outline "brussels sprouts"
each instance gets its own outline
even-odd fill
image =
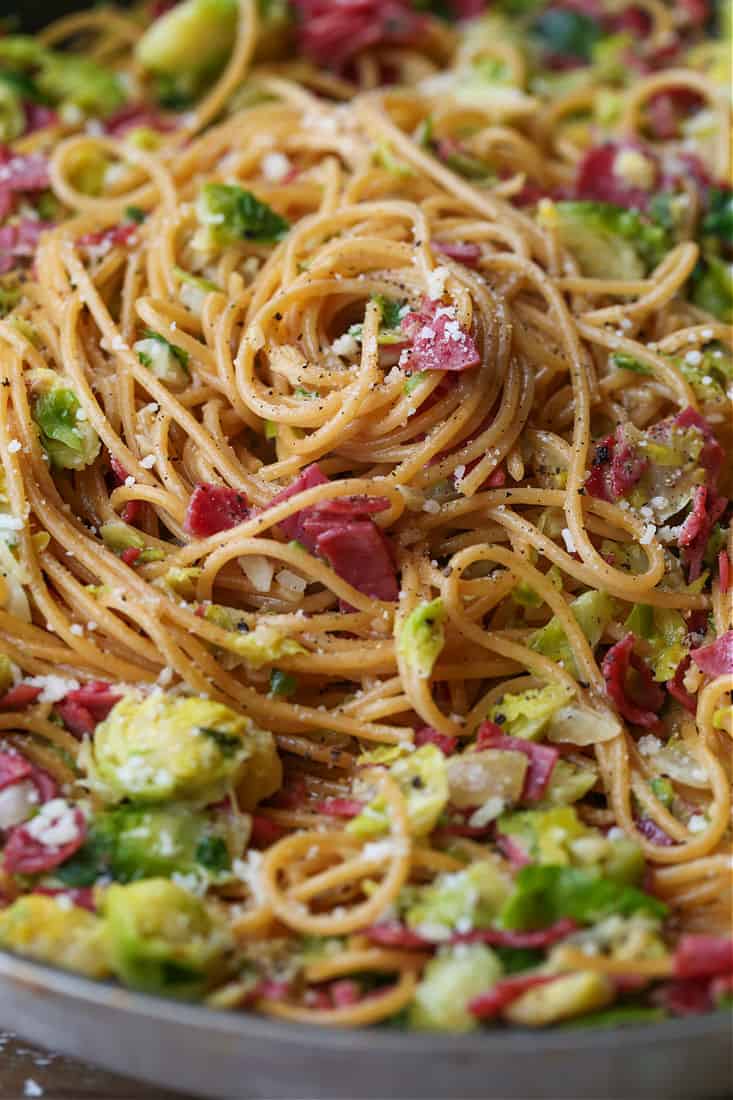
[[[262,622],[252,631],[247,630],[245,616],[235,610],[220,605],[212,604],[206,607],[203,618],[224,630],[230,631],[230,635],[222,644],[222,648],[244,658],[255,670],[287,657],[299,655],[307,652],[300,643],[284,634],[278,628]]]
[[[123,883],[150,877],[169,877],[175,874],[195,874],[203,870],[215,877],[229,870],[231,865],[230,842],[234,851],[241,851],[246,836],[238,836],[225,817],[198,812],[189,805],[170,805],[145,807],[126,805],[97,815],[94,819],[83,847],[55,871],[55,876],[67,886],[80,887],[93,885],[106,876]]]
[[[582,200],[553,203],[546,200],[539,207],[540,221],[555,229],[562,245],[575,256],[582,274],[593,278],[635,280],[643,278],[646,272],[660,262],[664,255],[668,244],[666,232],[662,227],[643,220],[636,211],[624,209],[609,203]]]
[[[209,183],[202,186],[196,205],[196,213],[203,230],[193,242],[205,250],[246,241],[274,243],[282,239],[288,231],[289,223],[266,204],[257,199],[253,194],[236,185]]]
[[[114,72],[85,57],[48,52],[45,56],[36,79],[39,91],[55,102],[67,102],[72,103],[87,114],[95,116],[108,116],[126,101],[119,78]]]
[[[67,899],[30,893],[0,912],[0,946],[39,961],[99,979],[110,973],[106,952],[103,923],[87,910],[72,905]]]
[[[567,916],[583,925],[593,925],[606,918],[615,915],[626,917],[639,913],[655,919],[663,919],[668,911],[664,904],[636,887],[604,877],[596,868],[591,869],[562,866],[534,866],[523,867],[516,877],[514,891],[502,908],[499,919],[502,926],[509,929],[526,930],[546,927]]]
[[[52,371],[39,370],[31,372],[31,385],[38,395],[33,404],[33,417],[40,431],[40,440],[52,464],[58,468],[80,470],[91,464],[98,456],[101,446],[98,435],[86,419],[84,412],[74,391],[63,384],[63,380]]]
[[[614,616],[614,599],[603,592],[589,589],[570,603],[569,608],[582,630],[592,649],[598,644],[605,628]],[[565,632],[559,620],[554,615],[545,626],[533,634],[530,639],[530,647],[558,662],[562,662],[564,668],[578,678],[578,670]]]
[[[445,639],[443,625],[447,613],[440,597],[428,602],[423,602],[408,615],[401,627],[398,643],[398,650],[405,661],[416,673],[421,678],[427,678],[431,675],[433,667],[444,645]]]
[[[158,691],[144,699],[132,694],[119,701],[104,721],[96,727],[90,757],[90,769],[93,781],[111,802],[129,798],[132,802],[153,803],[176,798],[201,803],[213,802],[223,797],[228,789],[235,788],[243,807],[248,809],[278,789],[281,779],[281,766],[271,734],[256,727],[250,719],[239,715],[223,704],[198,698],[169,697]]]
[[[209,820],[203,813],[197,813],[187,806],[153,807],[147,808],[126,806],[102,816],[95,824],[95,829],[108,836],[112,844],[111,872],[117,881],[126,882],[148,877],[165,877],[174,873],[190,871],[195,863],[200,844],[205,839],[218,840],[226,846],[221,837],[215,837],[208,832]]]
[[[15,88],[0,75],[0,140],[4,142],[11,142],[24,132],[26,123],[22,100]]]
[[[190,380],[190,372],[188,368],[188,353],[159,334],[150,330],[146,330],[145,337],[134,344],[133,349],[141,363],[145,366],[158,378],[174,388],[184,388]]]
[[[500,818],[498,825],[500,832],[515,838],[533,861],[544,864],[566,865],[571,862],[570,844],[581,837],[593,836],[592,832],[579,820],[575,808],[568,806],[542,810],[522,811],[505,815]],[[604,840],[597,834],[599,841]]]
[[[556,712],[573,697],[572,689],[554,682],[542,688],[531,688],[517,694],[506,693],[489,711],[488,718],[501,726],[505,732],[512,736],[536,740],[543,735]]]
[[[551,805],[565,805],[579,800],[594,787],[598,777],[596,770],[592,767],[580,767],[564,759],[558,759],[555,764],[543,800]]]
[[[691,297],[694,304],[722,321],[729,323],[733,320],[733,263],[726,262],[713,254],[707,254],[699,261],[691,277],[692,292]]]
[[[446,760],[442,752],[433,745],[427,744],[408,756],[398,759],[389,769],[390,774],[399,785],[405,798],[411,833],[416,836],[425,836],[433,830],[448,800],[448,788]],[[388,831],[389,825],[385,800],[379,795],[356,817],[347,825],[347,831],[364,838],[378,836]]]
[[[475,997],[491,988],[502,976],[501,963],[491,949],[479,944],[442,948],[437,955],[426,967],[409,1010],[409,1023],[414,1029],[465,1032],[475,1029],[479,1021],[470,1013],[468,1006]]]
[[[155,878],[127,885],[113,885],[106,891],[103,901],[103,912],[111,969],[123,983],[135,989],[186,999],[197,998],[221,972],[230,943],[225,926],[212,909],[201,900],[178,885],[166,879]]]
[[[446,939],[454,931],[466,931],[489,926],[511,893],[513,880],[488,859],[474,863],[464,870],[440,875],[428,886],[411,888],[415,892],[405,913],[407,924],[427,938],[435,940]]]
[[[633,608],[624,625],[635,634],[648,642],[651,653],[651,662],[654,672],[654,679],[659,682],[665,682],[673,678],[677,668],[688,652],[688,648],[684,643],[688,630],[685,621],[679,612],[668,608],[653,608],[649,605],[637,604]]]
[[[612,981],[605,975],[591,971],[582,971],[560,977],[551,982],[531,988],[509,1005],[505,1012],[506,1018],[514,1024],[524,1027],[542,1027],[604,1008],[615,999],[616,993]]]
[[[136,45],[136,57],[143,68],[151,72],[175,78],[187,73],[197,77],[215,72],[225,61],[231,50],[236,37],[239,6],[236,0],[185,0],[153,22]]]
[[[524,753],[499,749],[485,749],[452,756],[447,762],[448,778],[451,805],[459,809],[474,809],[485,806],[488,800],[495,802],[498,808],[497,815],[504,809],[506,804],[518,801],[521,796],[528,765],[528,758]]]

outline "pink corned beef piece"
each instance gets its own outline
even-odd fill
[[[189,501],[184,520],[184,529],[195,537],[204,538],[236,526],[248,518],[250,512],[247,500],[243,493],[229,487],[208,483],[198,483],[195,488]]]

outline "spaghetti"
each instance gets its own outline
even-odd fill
[[[731,770],[733,635],[730,528],[732,229],[726,15],[697,4],[451,4],[437,16],[406,2],[187,0],[169,10],[96,8],[57,22],[36,38],[0,37],[0,272],[0,456],[0,843],[0,944],[49,962],[147,990],[314,1023],[468,1030],[483,1021],[541,1027],[576,1017],[603,1023],[709,1011],[731,994]]]

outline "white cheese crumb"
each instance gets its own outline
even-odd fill
[[[16,453],[20,451],[22,446],[20,442],[16,439],[12,439],[8,444],[8,449],[7,447],[9,453]]]
[[[124,486],[128,488],[132,488],[136,484],[136,480],[134,476],[128,475],[124,481]]]
[[[251,849],[247,854],[246,860],[235,859],[232,866],[233,874],[247,885],[255,901],[262,901],[264,896],[260,875],[263,856],[261,852]]]
[[[53,674],[33,677],[24,681],[32,686],[41,688],[41,693],[37,701],[41,703],[54,703],[60,701],[70,692],[80,689],[80,681]]]
[[[261,163],[261,168],[264,178],[269,182],[277,183],[282,182],[291,170],[292,166],[291,162],[287,156],[280,152],[270,152],[263,157]]]
[[[432,499],[428,499],[423,502],[422,510],[427,513],[433,514],[437,514],[440,510],[440,506],[438,501]]]
[[[698,350],[694,349],[689,351],[685,355],[685,359],[686,363],[692,366],[698,366],[702,361],[702,353]]]
[[[150,454],[140,459],[140,465],[145,469],[149,470],[153,468],[156,462],[156,458],[154,454]]]
[[[336,339],[332,345],[332,350],[336,355],[347,357],[357,354],[359,347],[358,343],[354,337],[350,333],[346,333]]]
[[[80,636],[84,634],[84,628],[79,624],[74,623],[69,627],[71,635]]]
[[[653,523],[649,523],[644,527],[639,540],[641,545],[649,545],[653,540],[656,534],[656,527]]]
[[[567,550],[571,554],[576,552],[576,548],[574,542],[570,529],[566,527],[562,529],[561,534]]]
[[[23,1093],[24,1097],[40,1097],[44,1095],[44,1090],[36,1081],[31,1078],[25,1080],[23,1088]]]
[[[709,823],[706,817],[701,814],[696,814],[691,817],[687,823],[687,827],[690,832],[694,834],[704,832],[707,828]]]
[[[78,835],[78,828],[74,808],[64,798],[57,798],[51,800],[41,807],[38,813],[25,827],[28,834],[45,847],[58,848],[75,840]]]
[[[445,292],[446,279],[450,276],[450,270],[444,266],[438,266],[427,275],[427,292],[430,300],[436,301],[441,299]]]
[[[628,183],[644,190],[648,190],[654,185],[656,170],[654,163],[640,151],[633,149],[623,149],[614,158],[612,170],[614,175]]]
[[[14,783],[0,792],[0,830],[6,830],[27,820],[34,807],[38,802],[38,793],[32,781],[22,781]]]
[[[662,746],[661,741],[656,737],[652,735],[644,735],[638,740],[637,745],[639,752],[645,756],[652,756],[659,752]]]

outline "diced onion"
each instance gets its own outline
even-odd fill
[[[547,732],[547,741],[567,743],[582,746],[608,741],[622,733],[622,726],[610,712],[593,709],[576,704],[570,703],[560,708],[554,715]]]
[[[500,799],[509,802],[518,800],[522,791],[528,763],[526,755],[520,752],[497,749],[488,749],[477,752],[470,752],[449,759],[447,763],[450,802],[459,809],[482,807],[491,799]]]
[[[307,580],[287,569],[282,569],[277,573],[276,578],[278,584],[283,588],[298,594],[302,594],[305,590],[307,586]]]
[[[250,555],[248,556],[239,556],[238,561],[241,569],[256,591],[264,593],[270,590],[274,573],[274,566],[269,559],[261,555]]]

